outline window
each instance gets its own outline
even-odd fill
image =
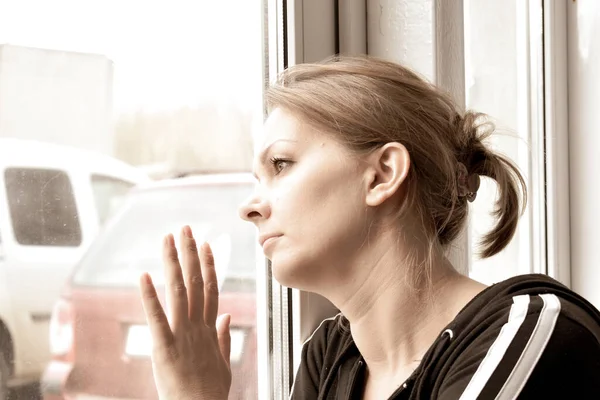
[[[16,240],[20,245],[37,246],[80,246],[82,235],[76,203],[71,182],[68,175],[64,171],[54,170],[15,168],[5,169],[6,188],[11,219]]]
[[[124,199],[124,197],[134,184],[110,177],[99,175],[92,175],[91,180],[92,189],[100,224],[104,224],[106,221],[120,205]]]
[[[268,378],[257,370],[257,314],[269,315],[265,297],[257,298],[257,271],[255,227],[238,219],[237,204],[247,189],[218,185],[207,191],[188,190],[184,183],[199,176],[230,176],[251,171],[253,152],[253,130],[263,122],[263,91],[265,76],[264,4],[262,0],[194,1],[95,0],[83,2],[75,0],[7,0],[0,7],[0,136],[40,143],[40,157],[28,157],[30,168],[7,172],[8,196],[17,239],[20,243],[54,246],[33,251],[17,250],[29,272],[44,271],[35,282],[14,282],[14,312],[21,325],[8,326],[16,349],[14,381],[25,382],[41,375],[43,397],[120,398],[154,398],[155,394],[143,316],[135,274],[147,269],[162,279],[161,236],[171,232],[177,237],[182,226],[188,224],[211,243],[221,272],[224,302],[221,311],[232,314],[232,350],[236,354],[231,399],[258,399],[259,376],[268,385]],[[115,172],[125,168],[122,163],[144,172],[157,171],[155,181],[146,183],[150,191],[138,192]],[[53,158],[72,178],[71,184],[64,173],[36,171],[42,157],[60,147],[69,147],[68,155]],[[30,313],[53,315],[51,326],[30,323]],[[96,153],[121,161],[98,165]],[[71,297],[59,297],[62,289],[77,286]],[[80,246],[65,250],[57,246]],[[68,279],[77,270],[77,279]]]

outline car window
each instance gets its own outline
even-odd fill
[[[134,185],[134,184],[112,177],[95,174],[91,176],[91,184],[99,221],[102,226],[106,221],[122,203],[125,196]]]
[[[82,233],[72,185],[69,177],[64,171],[47,169],[23,168],[7,168],[5,172],[5,181],[11,220],[16,241],[21,245],[42,246],[56,246],[77,247],[82,243]]]
[[[178,243],[180,228],[187,224],[191,225],[199,246],[206,240],[210,243],[213,249],[218,274],[221,284],[228,280],[253,281],[256,262],[256,231],[252,225],[240,219],[237,211],[238,207],[251,193],[254,187],[250,184],[232,185],[165,188],[141,191],[131,195],[119,214],[99,236],[86,254],[73,277],[73,283],[88,286],[118,287],[138,285],[140,273],[149,271],[158,285],[163,282],[162,247],[162,239],[168,233],[173,233]],[[245,289],[254,290],[254,285]]]

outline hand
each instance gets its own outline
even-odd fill
[[[222,400],[227,399],[231,383],[229,315],[222,316],[217,321],[218,305],[218,285],[212,252],[207,242],[202,246],[200,258],[190,227],[186,226],[181,233],[181,242],[183,271],[180,263],[172,234],[166,237],[163,244],[166,284],[166,301],[170,318],[168,319],[159,301],[156,290],[149,275],[142,275],[141,280],[142,301],[153,342],[152,359],[154,377],[158,393],[160,399],[169,400],[199,399],[206,400]]]

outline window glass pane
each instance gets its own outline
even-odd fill
[[[108,218],[118,207],[122,202],[124,197],[134,184],[109,177],[97,175],[93,175],[91,179],[91,183],[98,216],[100,224],[103,224]]]
[[[67,174],[61,171],[53,170],[8,168],[5,173],[6,190],[14,234],[17,242],[22,245],[45,246],[79,246],[82,239],[78,213],[71,183]]]
[[[5,260],[26,260],[13,266],[14,291],[10,294],[17,322],[9,327],[14,345],[15,382],[32,382],[31,377],[41,376],[41,391],[45,397],[155,399],[147,333],[137,285],[139,274],[148,269],[159,283],[162,279],[161,242],[164,235],[172,232],[177,239],[182,226],[189,223],[197,235],[213,245],[222,289],[220,313],[232,314],[232,371],[234,376],[230,399],[257,399],[256,325],[256,232],[252,225],[239,220],[237,206],[252,188],[250,173],[253,153],[252,131],[263,123],[263,91],[264,81],[263,1],[256,0],[208,1],[80,0],[5,0],[0,7],[0,136],[35,141],[47,147],[40,153],[53,154],[57,146],[68,146],[74,152],[53,162],[73,178],[69,188],[62,177],[43,191],[53,199],[51,210],[34,198],[18,194],[36,182],[43,183],[47,176],[14,175],[8,201],[20,210],[15,230],[18,240],[39,241],[39,250],[27,253],[12,245],[12,234],[3,231]],[[74,225],[58,225],[59,217],[76,209],[64,206],[68,200],[79,207],[79,236],[67,235]],[[138,172],[150,173],[153,180],[131,191],[127,183]],[[48,244],[67,243],[67,239],[82,244],[76,248],[59,248]],[[119,175],[114,159],[136,172]],[[50,321],[32,323],[30,315],[51,315]],[[26,165],[42,162],[28,156]],[[46,222],[34,222],[42,214]],[[34,281],[19,277],[35,275]],[[214,184],[202,185],[207,178]]]
[[[94,243],[78,267],[73,279],[75,285],[109,287],[137,287],[140,274],[145,271],[151,272],[155,284],[164,284],[160,245],[156,246],[162,239],[165,230],[174,230],[186,224],[190,224],[198,242],[208,241],[212,244],[219,276],[222,284],[227,280],[231,281],[229,288],[236,285],[238,281],[244,279],[253,283],[255,276],[253,263],[248,261],[256,259],[256,245],[254,228],[232,212],[242,201],[250,196],[254,186],[248,182],[240,185],[194,187],[190,185],[184,185],[171,189],[159,189],[144,191],[131,196],[117,220]],[[147,217],[152,214],[159,210],[151,220]],[[254,292],[254,287],[249,285],[250,292]]]

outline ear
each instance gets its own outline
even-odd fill
[[[397,193],[407,178],[410,166],[410,156],[407,150],[402,144],[395,142],[391,142],[386,144],[367,156],[367,160],[368,166],[367,171],[367,196],[366,201],[369,206],[378,206]]]

